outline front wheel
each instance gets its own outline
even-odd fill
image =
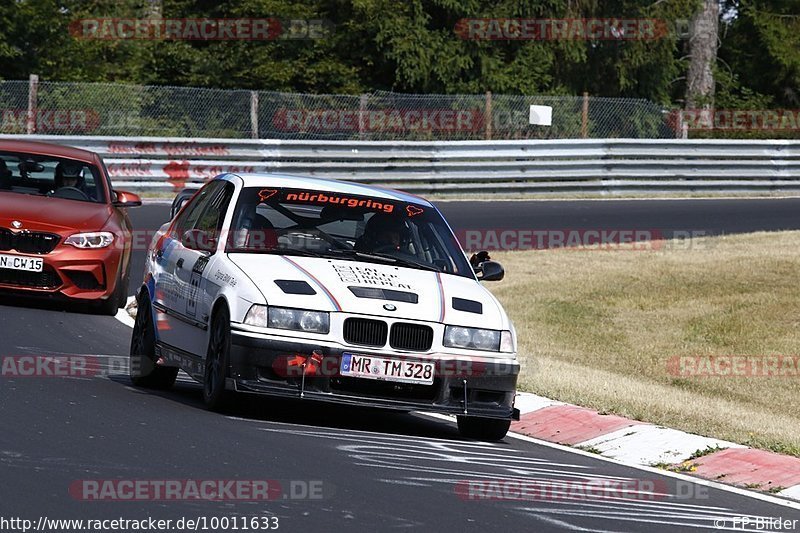
[[[179,368],[156,366],[155,343],[155,333],[152,319],[151,308],[148,298],[143,296],[138,299],[138,307],[131,340],[129,363],[129,375],[134,386],[157,389],[168,389],[175,383]]]
[[[478,440],[491,441],[498,441],[503,439],[506,435],[510,428],[511,420],[477,417],[461,416],[457,416],[457,422],[459,431],[461,436]]]
[[[204,368],[203,393],[204,403],[208,409],[216,411],[224,410],[229,400],[225,385],[229,361],[231,340],[230,327],[230,316],[226,307],[221,307],[212,321],[208,348]]]
[[[98,312],[104,315],[113,316],[117,314],[119,309],[125,305],[127,294],[127,287],[128,283],[126,278],[119,277],[116,282],[114,291],[106,300],[102,300],[97,305]]]

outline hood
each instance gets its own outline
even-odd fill
[[[22,229],[30,230],[57,231],[70,230],[93,231],[101,229],[112,213],[112,208],[106,204],[85,202],[58,198],[11,193],[0,192],[0,227],[11,227],[11,222],[16,220],[22,223]]]
[[[493,295],[476,280],[460,276],[390,265],[332,259],[264,254],[228,254],[232,261],[248,275],[264,296],[269,305],[333,311],[444,323],[448,324],[496,329],[509,329],[508,319]],[[388,304],[397,308],[392,312],[383,307]]]

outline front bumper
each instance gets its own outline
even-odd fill
[[[83,250],[60,244],[50,253],[41,255],[21,254],[11,251],[0,252],[4,254],[38,258],[43,260],[43,271],[39,273],[6,269],[0,269],[0,291],[27,294],[37,294],[41,296],[63,296],[74,299],[89,300],[105,299],[111,295],[114,291],[123,250],[112,247],[94,250]]]
[[[353,405],[403,410],[422,410],[453,414],[508,419],[517,417],[513,405],[519,369],[517,361],[512,358],[486,358],[467,359],[443,355],[373,352],[369,348],[350,347],[334,344],[322,345],[303,340],[280,339],[255,335],[233,329],[232,333],[230,375],[236,390],[240,391]],[[343,352],[370,355],[392,359],[402,359],[436,363],[432,386],[341,376],[338,371]],[[315,352],[318,356],[315,371],[309,372],[300,367],[285,368],[286,358],[309,357]]]

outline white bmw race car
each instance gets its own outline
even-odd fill
[[[438,209],[427,200],[401,192],[349,182],[279,175],[222,175],[206,183],[155,236],[148,251],[143,285],[137,292],[138,311],[131,341],[131,379],[136,386],[163,388],[173,385],[179,368],[203,384],[204,402],[216,410],[237,391],[400,410],[434,411],[456,415],[463,436],[491,440],[503,439],[517,413],[513,405],[519,369],[514,328],[499,302],[480,282],[503,278],[503,268],[483,253],[468,259]]]

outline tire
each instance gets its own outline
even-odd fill
[[[498,441],[503,439],[506,435],[510,428],[511,420],[478,417],[458,416],[457,421],[459,431],[462,437],[487,441]]]
[[[215,313],[211,324],[208,348],[204,365],[203,394],[204,403],[209,410],[216,411],[223,411],[229,406],[231,394],[225,390],[225,384],[230,357],[231,336],[230,329],[230,316],[227,307],[223,306]]]
[[[149,299],[145,296],[137,297],[138,309],[131,340],[129,364],[129,374],[133,385],[139,387],[164,390],[169,388],[175,383],[179,368],[157,366],[155,362],[155,333],[152,318],[152,313]]]
[[[121,292],[121,297],[119,300],[118,310],[119,309],[125,308],[126,302],[127,304],[129,285],[129,275],[126,275],[123,282]]]
[[[97,306],[99,312],[104,315],[115,316],[120,308],[123,307],[126,299],[127,287],[127,281],[124,281],[120,278],[118,278],[113,292],[111,296],[105,300],[101,300]]]

